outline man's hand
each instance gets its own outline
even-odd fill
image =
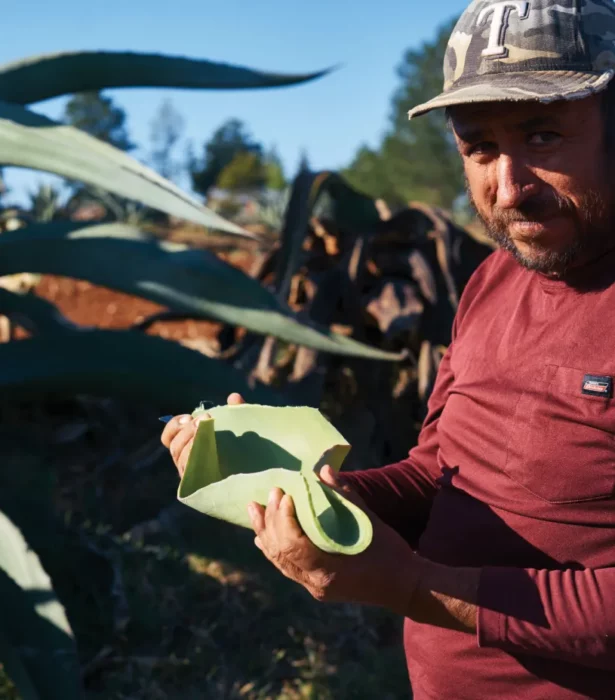
[[[316,600],[360,603],[386,607],[402,615],[406,615],[417,584],[413,564],[414,553],[401,536],[372,514],[350,489],[342,484],[333,469],[327,466],[320,471],[320,478],[325,484],[342,492],[344,496],[366,510],[372,521],[374,532],[373,541],[365,551],[357,555],[328,554],[316,547],[303,532],[297,520],[292,498],[273,488],[266,509],[254,501],[248,508],[256,536],[255,543],[268,559],[287,577],[302,585]]]
[[[161,436],[161,442],[169,450],[180,477],[182,477],[188,462],[190,452],[199,422],[209,416],[204,416],[194,419],[188,414],[174,416],[166,425]],[[228,405],[237,405],[245,403],[244,399],[237,393],[233,393],[227,398]]]
[[[321,470],[320,477],[323,482],[360,506],[370,515],[374,530],[373,541],[365,552],[358,555],[330,555],[317,548],[303,532],[296,518],[294,506],[291,497],[274,488],[266,509],[259,504],[250,503],[249,510],[256,536],[255,543],[272,563],[286,576],[302,585],[316,598],[323,601],[345,601],[383,606],[405,615],[416,584],[412,569],[413,552],[407,543],[394,531],[377,518],[343,482],[343,478],[327,466]],[[169,450],[180,477],[184,474],[199,421],[186,414],[176,416],[167,423],[162,433],[161,441]],[[238,393],[228,396],[228,404],[237,405],[246,403]]]
[[[291,497],[274,488],[266,509],[255,503],[250,504],[249,510],[256,536],[255,543],[265,555],[284,575],[302,585],[318,600],[354,602],[382,606],[419,622],[471,632],[476,629],[476,599],[480,569],[451,568],[432,563],[415,554],[401,536],[377,518],[330,467],[324,467],[320,473],[321,480],[330,487],[338,490],[368,513],[374,529],[373,541],[365,551],[358,555],[330,555],[315,547],[300,528]],[[169,449],[180,476],[184,473],[200,418],[194,419],[187,414],[175,416],[164,428],[160,441]],[[229,406],[246,403],[238,393],[228,396]]]

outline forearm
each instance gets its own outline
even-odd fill
[[[412,556],[416,573],[416,589],[410,601],[407,616],[417,622],[450,629],[472,633],[476,631],[478,592],[481,570],[477,568],[463,567],[450,567],[434,563],[416,554]]]
[[[478,634],[478,646],[555,659],[601,669],[615,670],[615,568],[591,570],[541,570],[497,567],[461,568],[439,565],[414,555],[417,571],[415,592],[410,601],[407,616],[417,622]]]
[[[615,670],[615,568],[572,570],[544,570],[489,567],[482,570],[479,590],[478,637],[480,646],[498,648],[514,653],[523,653],[557,659],[600,669]]]
[[[388,525],[397,531],[411,544],[415,545],[426,524],[434,497],[437,491],[435,480],[436,476],[409,458],[397,464],[366,470],[339,474],[342,478],[365,502],[369,509]]]

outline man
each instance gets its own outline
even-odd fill
[[[374,542],[361,556],[327,556],[312,546],[298,526],[290,497],[274,491],[266,508],[250,505],[257,545],[280,570],[322,600],[344,600],[386,606],[405,616],[404,641],[415,700],[450,698],[454,700],[498,699],[557,700],[615,697],[615,356],[615,260],[614,141],[615,6],[612,0],[539,0],[500,2],[477,0],[465,10],[450,39],[445,60],[444,93],[411,111],[411,118],[435,108],[447,108],[464,167],[469,194],[489,233],[502,246],[476,270],[461,299],[448,352],[442,362],[417,447],[399,464],[339,476],[325,467],[320,478],[365,503],[375,523]],[[196,426],[177,416],[162,435],[180,471],[185,465]]]

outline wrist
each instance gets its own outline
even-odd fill
[[[392,611],[405,617],[409,616],[409,612],[412,608],[413,602],[418,590],[420,573],[420,564],[417,565],[417,559],[421,558],[408,546],[408,552],[404,557],[397,560],[395,573],[389,577],[389,589],[386,601],[384,605]]]

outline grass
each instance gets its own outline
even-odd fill
[[[167,453],[159,446],[161,408],[83,398],[7,407],[0,414],[0,508],[16,521],[41,558],[69,615],[78,643],[86,700],[235,700],[363,699],[395,700],[408,697],[409,689],[401,643],[401,620],[380,609],[317,603],[300,587],[282,577],[254,547],[251,532],[201,515],[175,502],[177,478]],[[20,698],[0,670],[0,699],[16,700]]]
[[[0,664],[0,697],[3,700],[21,700],[21,697],[10,679],[6,674],[3,668],[2,664]]]

